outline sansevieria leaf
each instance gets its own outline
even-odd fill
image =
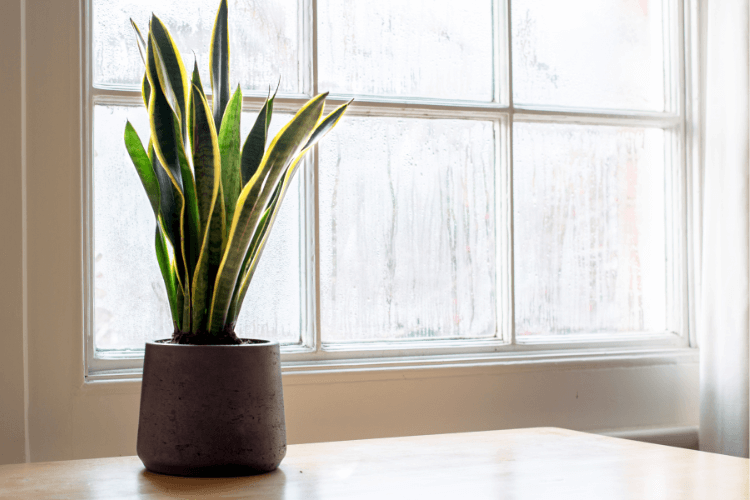
[[[165,191],[173,205],[170,209],[169,220],[165,220],[165,231],[175,249],[177,269],[177,276],[183,296],[182,319],[182,329],[190,330],[190,273],[195,261],[197,252],[190,249],[190,242],[199,237],[199,231],[192,236],[186,233],[186,228],[195,227],[185,219],[191,211],[186,211],[186,202],[183,184],[183,164],[184,150],[179,121],[164,92],[164,88],[169,86],[169,82],[164,80],[164,69],[158,49],[155,45],[153,36],[149,35],[147,61],[147,73],[152,89],[148,107],[152,140],[155,154],[169,179],[172,187],[168,189],[160,182],[163,203]]]
[[[141,57],[145,67],[147,65],[147,61],[146,57],[147,51],[147,45],[145,40],[140,30],[135,22],[134,22],[131,17],[130,21],[136,35],[136,40]]]
[[[181,322],[181,310],[177,308],[179,302],[177,298],[177,286],[174,266],[169,256],[167,245],[168,244],[162,231],[159,223],[157,220],[155,231],[155,249],[158,263],[167,292],[171,315],[174,323],[175,327],[179,329]]]
[[[173,120],[178,126],[178,130],[181,130],[181,123],[184,116],[184,110],[181,106],[171,82],[160,50],[154,39],[153,35],[149,33],[147,49],[147,74],[152,90],[155,94],[158,86],[158,93],[163,96],[163,100],[171,110],[174,116]]]
[[[183,255],[181,251],[181,222],[182,200],[177,190],[168,173],[158,158],[153,146],[153,142],[149,142],[149,146],[148,155],[159,186],[160,197],[159,214],[165,234],[175,251],[175,259],[179,269],[184,269]]]
[[[242,110],[242,93],[239,85],[227,106],[222,120],[218,139],[221,152],[221,162],[222,186],[227,219],[231,221],[239,194],[242,187],[240,169],[240,125]]]
[[[168,290],[170,301],[170,308],[173,313],[173,319],[180,330],[182,329],[182,313],[184,297],[184,292],[180,273],[184,266],[182,254],[179,250],[180,234],[180,217],[181,207],[178,203],[179,199],[176,195],[174,185],[155,153],[152,143],[150,141],[148,155],[154,172],[159,184],[160,200],[158,222],[164,242],[157,242],[157,259],[161,259],[160,252],[166,252],[168,255],[167,246],[172,249],[172,257],[168,258],[169,266],[169,273],[165,274],[166,270],[162,269],[162,274]],[[171,281],[166,282],[167,274]]]
[[[184,266],[180,273],[183,278],[183,284],[187,292],[200,250],[200,222],[194,181],[192,171],[186,155],[181,133],[181,127],[177,114],[169,104],[164,89],[169,87],[169,82],[165,80],[166,71],[160,51],[156,45],[154,38],[150,34],[148,44],[148,63],[147,71],[152,88],[149,109],[152,136],[156,153],[160,161],[165,167],[175,187],[181,208],[180,217],[180,244],[176,246],[182,254],[181,260]]]
[[[144,73],[141,90],[145,106],[148,108],[148,104],[150,99],[151,88],[148,79],[147,75]]]
[[[147,45],[136,23],[131,18],[130,21],[136,35],[136,39],[140,55],[145,67],[147,63]],[[147,75],[144,72],[141,89],[142,91],[142,96],[147,109],[150,95],[150,86]]]
[[[250,180],[257,170],[265,152],[268,130],[272,115],[274,98],[276,94],[267,99],[259,113],[253,126],[246,140],[242,150],[241,164],[242,182],[242,187]]]
[[[194,84],[191,93],[191,139],[196,186],[196,191],[201,230],[201,234],[205,232],[212,210],[214,199],[221,177],[221,153],[210,110],[208,108],[208,122],[203,105],[205,98],[198,88]]]
[[[326,94],[322,94],[310,100],[278,134],[271,143],[258,170],[243,188],[238,200],[230,231],[226,250],[218,271],[217,281],[213,293],[210,312],[209,331],[218,332],[224,327],[238,274],[257,224],[281,176],[291,161],[300,151],[312,132],[322,113]]]
[[[344,113],[353,100],[353,99],[338,107],[328,115],[318,124],[305,145],[303,150],[307,150],[319,142],[339,121],[342,117]]]
[[[194,269],[197,263],[202,239],[202,231],[197,196],[196,186],[192,170],[184,149],[181,142],[178,145],[178,157],[183,181],[185,205],[185,216],[183,221],[184,227],[183,232],[186,251],[186,257],[189,275],[192,279]]]
[[[192,80],[190,84],[190,92],[193,93],[193,87],[194,85],[205,98],[205,93],[204,93],[196,60],[194,63],[194,67],[192,75]],[[191,94],[188,101],[188,114],[187,118],[188,128],[188,139],[192,142],[192,137],[194,130],[194,113],[192,108],[193,104],[192,94]],[[191,151],[193,147],[191,142]]]
[[[181,146],[182,138],[179,132],[179,117],[170,104],[166,88],[171,92],[171,83],[166,79],[165,70],[158,49],[155,44],[153,37],[149,35],[147,59],[147,75],[152,90],[149,102],[149,114],[152,138],[157,155],[162,163],[167,169],[170,176],[178,189],[182,194],[183,188],[182,176],[179,161],[178,150]]]
[[[226,0],[221,0],[214,24],[209,54],[209,61],[212,91],[213,114],[217,131],[221,129],[221,123],[225,110],[230,98],[229,69],[229,60],[230,52],[228,34],[228,9]]]
[[[206,331],[208,307],[206,298],[209,294],[210,277],[209,260],[216,261],[217,257],[211,258],[209,252],[221,253],[221,243],[224,233],[222,210],[224,201],[220,198],[221,172],[221,153],[211,111],[205,98],[197,86],[193,85],[191,96],[193,119],[193,134],[192,139],[196,177],[201,215],[201,226],[204,227],[199,258],[195,270],[192,291],[192,301],[194,305],[192,313],[193,331]],[[218,237],[218,248],[215,242]]]
[[[174,103],[171,95],[167,94],[170,100],[170,104],[177,108],[175,111],[178,115],[178,119],[181,120],[181,130],[184,138],[186,131],[186,126],[185,119],[187,115],[186,110],[188,94],[188,85],[187,74],[182,59],[175,43],[168,31],[166,27],[157,16],[152,15],[150,37],[154,40],[161,58],[161,64],[164,69],[164,74],[168,80],[174,96]]]
[[[129,121],[127,120],[125,130],[125,144],[131,159],[137,171],[150,202],[156,218],[159,216],[160,194],[159,184],[150,159],[137,133]]]

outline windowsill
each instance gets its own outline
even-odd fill
[[[282,372],[286,383],[294,384],[323,383],[332,375],[338,380],[380,380],[394,378],[424,378],[458,376],[469,374],[585,369],[624,368],[639,366],[674,364],[690,364],[698,362],[698,349],[678,346],[612,347],[518,350],[512,351],[388,357],[352,358],[309,360],[291,360],[283,359]],[[140,385],[141,367],[102,370],[89,374],[85,379],[84,388],[93,389],[98,386],[122,383]]]

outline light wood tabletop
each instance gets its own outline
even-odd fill
[[[177,478],[146,472],[136,456],[0,466],[0,499],[203,498],[322,499],[425,499],[444,498],[467,499],[577,499],[702,499],[749,499],[750,460],[553,428],[525,429],[291,445],[279,469],[269,474],[242,478]]]

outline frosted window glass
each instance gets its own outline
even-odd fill
[[[461,2],[424,0],[382,0],[376,1],[318,0],[318,47],[320,88],[333,92],[386,96],[438,98],[489,101],[493,99],[492,0],[466,0]]]
[[[531,104],[662,111],[664,107],[664,58],[662,0],[513,0],[512,6],[513,97],[515,103]]]
[[[516,335],[619,332],[634,331],[657,332],[666,330],[665,175],[664,154],[665,136],[661,129],[550,124],[516,123],[514,129],[514,202],[515,323]]]
[[[94,328],[95,346],[99,349],[142,349],[145,341],[171,336],[173,329],[165,290],[154,252],[154,216],[138,177],[124,147],[123,132],[126,119],[131,121],[145,143],[148,139],[148,125],[143,107],[95,106],[94,113],[94,278],[95,299]],[[296,180],[288,193],[272,232],[257,271],[248,291],[236,329],[240,336],[294,342],[300,340],[300,266],[299,185]],[[243,129],[249,130],[255,115],[243,114]],[[276,116],[271,128],[278,130],[289,116]]]
[[[372,340],[451,337],[490,337],[496,334],[495,234],[495,189],[493,123],[481,121],[346,117],[320,145],[320,300],[322,341]]]
[[[93,0],[93,60],[94,84],[125,84],[140,86],[144,68],[129,19],[133,18],[145,36],[151,13],[155,13],[170,30],[182,54],[187,71],[192,71],[195,51],[204,88],[210,92],[210,79],[208,71],[208,58],[211,34],[219,1],[185,0],[164,0],[157,2],[150,0]],[[298,2],[294,0],[229,0],[230,66],[231,88],[240,83],[244,89],[267,90],[269,86],[274,87],[281,76],[281,92],[302,93],[299,83],[300,77],[298,26]]]

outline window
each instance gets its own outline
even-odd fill
[[[346,117],[307,159],[296,180],[297,197],[288,195],[244,305],[236,331],[242,336],[279,339],[288,360],[597,346],[687,343],[686,184],[692,139],[685,133],[690,103],[684,76],[687,47],[678,0],[512,0],[347,2],[343,0],[229,1],[232,80],[244,87],[244,137],[271,84],[282,78],[272,127],[278,130],[310,95],[329,90],[332,104],[356,98]],[[94,216],[89,286],[92,304],[88,345],[90,369],[136,366],[144,341],[171,334],[168,306],[152,248],[152,214],[121,141],[126,117],[146,140],[148,129],[139,91],[143,70],[128,20],[130,16],[144,29],[152,7],[138,0],[93,0],[90,31],[91,209]],[[204,72],[216,4],[195,0],[169,0],[152,8],[173,33],[189,66],[193,53]]]

